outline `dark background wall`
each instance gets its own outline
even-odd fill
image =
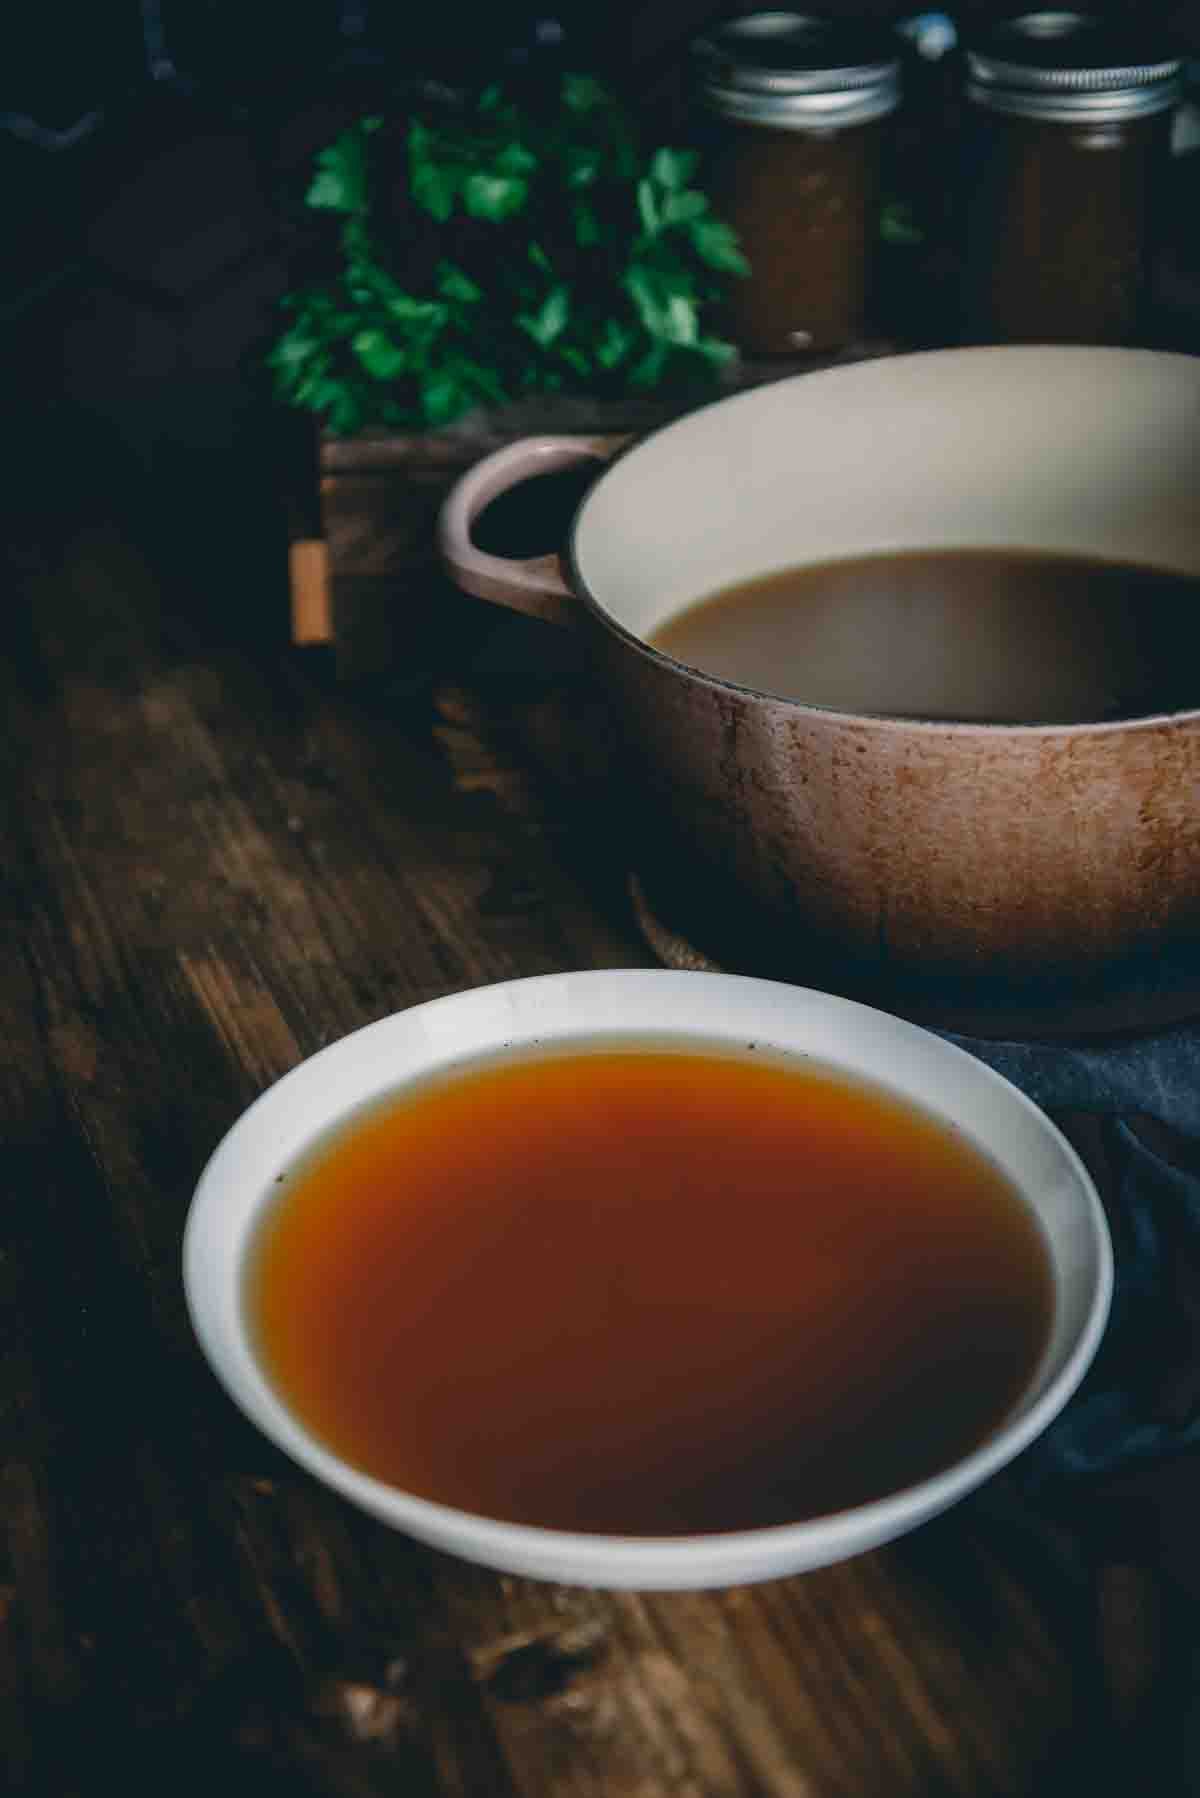
[[[0,191],[6,196],[0,280],[0,366],[10,398],[10,439],[19,443],[17,486],[32,505],[69,474],[103,488],[118,477],[186,479],[195,468],[211,483],[214,456],[278,457],[258,365],[306,223],[301,202],[313,154],[348,119],[415,75],[470,79],[528,55],[548,17],[562,30],[566,60],[602,69],[635,100],[669,95],[685,41],[707,18],[736,8],[699,0],[655,0],[646,5],[578,0],[559,5],[421,6],[389,0],[13,0],[5,12],[0,78]],[[1103,0],[1105,10],[1173,22],[1200,56],[1200,0]],[[881,0],[825,0],[826,10],[896,19],[917,8]],[[962,24],[1005,9],[993,0],[966,0],[949,9]],[[221,498],[223,529],[236,497]]]

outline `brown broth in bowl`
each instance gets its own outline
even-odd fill
[[[876,554],[790,568],[718,591],[674,616],[649,637],[652,645],[700,671],[759,691],[851,713],[990,723],[1084,723],[1186,709],[1200,704],[1200,578],[1089,557],[1010,549],[949,549]]]
[[[330,1136],[286,1177],[253,1245],[245,1289],[251,1326],[270,1379],[299,1420],[345,1461],[408,1492],[500,1520],[589,1532],[651,1535],[716,1532],[802,1520],[890,1494],[953,1463],[997,1428],[1026,1387],[1049,1337],[1054,1281],[1040,1225],[1006,1175],[959,1133],[879,1088],[804,1059],[724,1046],[632,1040],[522,1053],[433,1080],[366,1111]]]

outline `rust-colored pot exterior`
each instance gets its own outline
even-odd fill
[[[1200,1008],[1200,711],[1102,724],[996,726],[851,715],[732,686],[677,663],[642,640],[681,600],[775,566],[886,547],[974,543],[1070,550],[1200,572],[1200,360],[1144,352],[1033,349],[938,352],[809,375],[705,409],[640,443],[596,483],[579,511],[571,544],[572,584],[590,619],[594,663],[621,722],[639,872],[671,921],[729,966],[822,984],[966,1029],[1061,1032],[1143,1025]],[[476,592],[500,576],[464,573],[462,508],[444,536],[452,571]],[[525,567],[531,585],[515,601],[537,611],[555,576]]]
[[[677,676],[622,644],[602,654],[644,787],[638,870],[666,913],[719,957],[745,969],[804,980],[831,974],[838,989],[974,1029],[1100,1030],[1134,1017],[1187,1013],[1197,1005],[1197,990],[1183,991],[1188,953],[1200,940],[1200,729],[1190,720],[1165,719],[1106,729],[1004,731],[842,717]]]

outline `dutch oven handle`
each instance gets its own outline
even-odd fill
[[[440,510],[438,529],[439,552],[452,579],[464,592],[558,624],[573,624],[576,604],[557,553],[519,560],[498,556],[477,548],[472,539],[473,527],[485,507],[502,493],[530,478],[561,472],[588,460],[606,460],[629,440],[622,436],[560,436],[524,438],[483,458],[458,480]]]

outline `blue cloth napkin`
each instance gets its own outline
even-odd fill
[[[1107,1334],[1086,1379],[1050,1429],[1021,1457],[1011,1472],[1031,1495],[1052,1490],[1067,1481],[1146,1466],[1200,1446],[1200,1028],[1192,1024],[1156,1034],[1092,1044],[991,1041],[939,1031],[1010,1080],[1050,1114],[1069,1111],[1099,1113],[1104,1154],[1112,1175],[1105,1192],[1117,1271]],[[1165,1159],[1134,1127],[1138,1117],[1158,1120],[1185,1141],[1179,1161]]]

